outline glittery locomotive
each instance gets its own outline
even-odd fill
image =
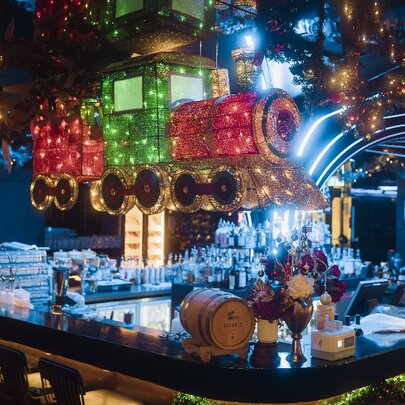
[[[34,179],[32,188],[33,202],[40,210],[48,207],[53,197],[63,202],[68,200],[69,204],[55,203],[61,209],[70,208],[77,197],[77,182],[93,181],[91,199],[94,207],[115,215],[125,214],[135,205],[145,214],[155,214],[168,207],[188,212],[200,209],[230,211],[243,207],[254,208],[280,204],[310,209],[321,208],[325,205],[322,195],[303,170],[292,162],[290,156],[299,132],[299,112],[293,100],[283,90],[273,89],[263,93],[251,92],[212,98],[212,76],[216,74],[215,65],[210,59],[190,54],[168,53],[156,53],[109,66],[104,72],[102,121],[104,156],[100,155],[100,138],[87,137],[80,117],[65,117],[53,122],[40,120],[34,123],[34,170],[40,177]],[[63,183],[46,194],[56,179],[63,179]],[[86,152],[92,146],[91,153]]]

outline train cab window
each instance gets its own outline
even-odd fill
[[[172,0],[172,9],[181,13],[189,16],[199,20],[203,20],[204,18],[205,6],[206,0]]]
[[[144,0],[116,0],[115,15],[116,18],[118,18],[140,10],[143,9],[144,5]]]
[[[183,75],[171,74],[170,77],[170,107],[173,108],[177,106],[186,102],[195,101],[199,101],[204,99],[204,81],[203,77],[199,76],[187,76]]]
[[[114,83],[114,108],[115,112],[118,112],[131,110],[142,109],[143,107],[143,79],[141,75],[136,77],[120,80],[116,80]]]

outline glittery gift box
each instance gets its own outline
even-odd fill
[[[148,163],[170,162],[172,159],[170,153],[170,138],[166,135],[168,119],[172,108],[180,102],[185,102],[183,92],[189,92],[188,98],[194,96],[192,89],[187,89],[185,83],[189,83],[188,80],[195,79],[201,86],[201,97],[209,97],[211,93],[210,82],[210,74],[215,65],[210,59],[189,54],[177,53],[160,53],[151,55],[138,57],[122,63],[112,65],[105,70],[102,87],[103,91],[104,129],[104,137],[107,143],[105,151],[105,166],[134,165]],[[143,108],[127,111],[114,112],[116,107],[114,100],[119,94],[115,92],[115,82],[142,76],[142,94]],[[115,154],[122,154],[122,148],[112,146],[112,142],[118,143],[123,141],[129,143],[130,152],[127,158],[119,158]],[[189,119],[181,123],[180,131],[186,130],[196,122]],[[195,139],[191,139],[190,150],[195,147]],[[174,76],[177,81],[178,88],[171,81]]]
[[[33,160],[33,172],[34,176],[38,175],[39,174],[49,173],[50,169],[49,168],[49,156],[47,156],[47,150],[45,149],[39,149],[34,147]]]
[[[129,144],[124,144],[120,142],[116,141],[106,141],[104,145],[105,149],[104,150],[104,161],[106,166],[120,167],[124,166],[128,166],[130,163],[130,149]]]
[[[92,176],[99,177],[102,175],[104,164],[104,145],[102,141],[86,140],[83,145],[82,171],[83,175],[88,176]]]
[[[213,34],[213,29],[215,22],[215,13],[214,2],[210,0],[195,0],[191,1],[179,0],[163,0],[155,1],[131,2],[119,0],[104,2],[101,12],[100,20],[102,28],[107,35],[108,39],[119,47],[128,49],[140,54],[162,51],[190,43],[198,39],[205,38]]]

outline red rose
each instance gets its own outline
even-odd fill
[[[343,296],[343,292],[339,290],[337,290],[331,293],[332,301],[334,303],[335,303],[339,302],[342,296]]]
[[[317,268],[318,272],[322,273],[326,271],[328,266],[328,261],[326,256],[323,251],[319,250],[314,251],[314,255],[317,260]]]
[[[335,278],[339,278],[341,274],[341,271],[340,271],[338,266],[337,265],[333,265],[331,268],[330,273],[331,275],[337,277]]]
[[[332,298],[332,301],[335,303],[339,302],[344,293],[346,289],[346,285],[344,282],[338,281],[333,287],[329,289],[330,294]]]
[[[309,254],[305,255],[301,258],[301,262],[298,265],[299,269],[302,274],[306,274],[314,269],[314,262],[312,258]]]
[[[340,280],[337,284],[338,288],[342,291],[342,293],[346,291],[346,283],[341,281]]]

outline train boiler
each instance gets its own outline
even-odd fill
[[[299,136],[300,118],[296,104],[287,93],[279,89],[273,89],[262,93],[251,92],[210,99],[205,101],[189,103],[180,106],[171,114],[168,133],[171,155],[178,165],[171,182],[171,196],[173,204],[178,210],[193,211],[202,207],[222,211],[231,211],[241,207],[250,209],[281,205],[309,209],[319,209],[326,206],[326,201],[313,182],[300,167],[295,164],[291,156]]]

